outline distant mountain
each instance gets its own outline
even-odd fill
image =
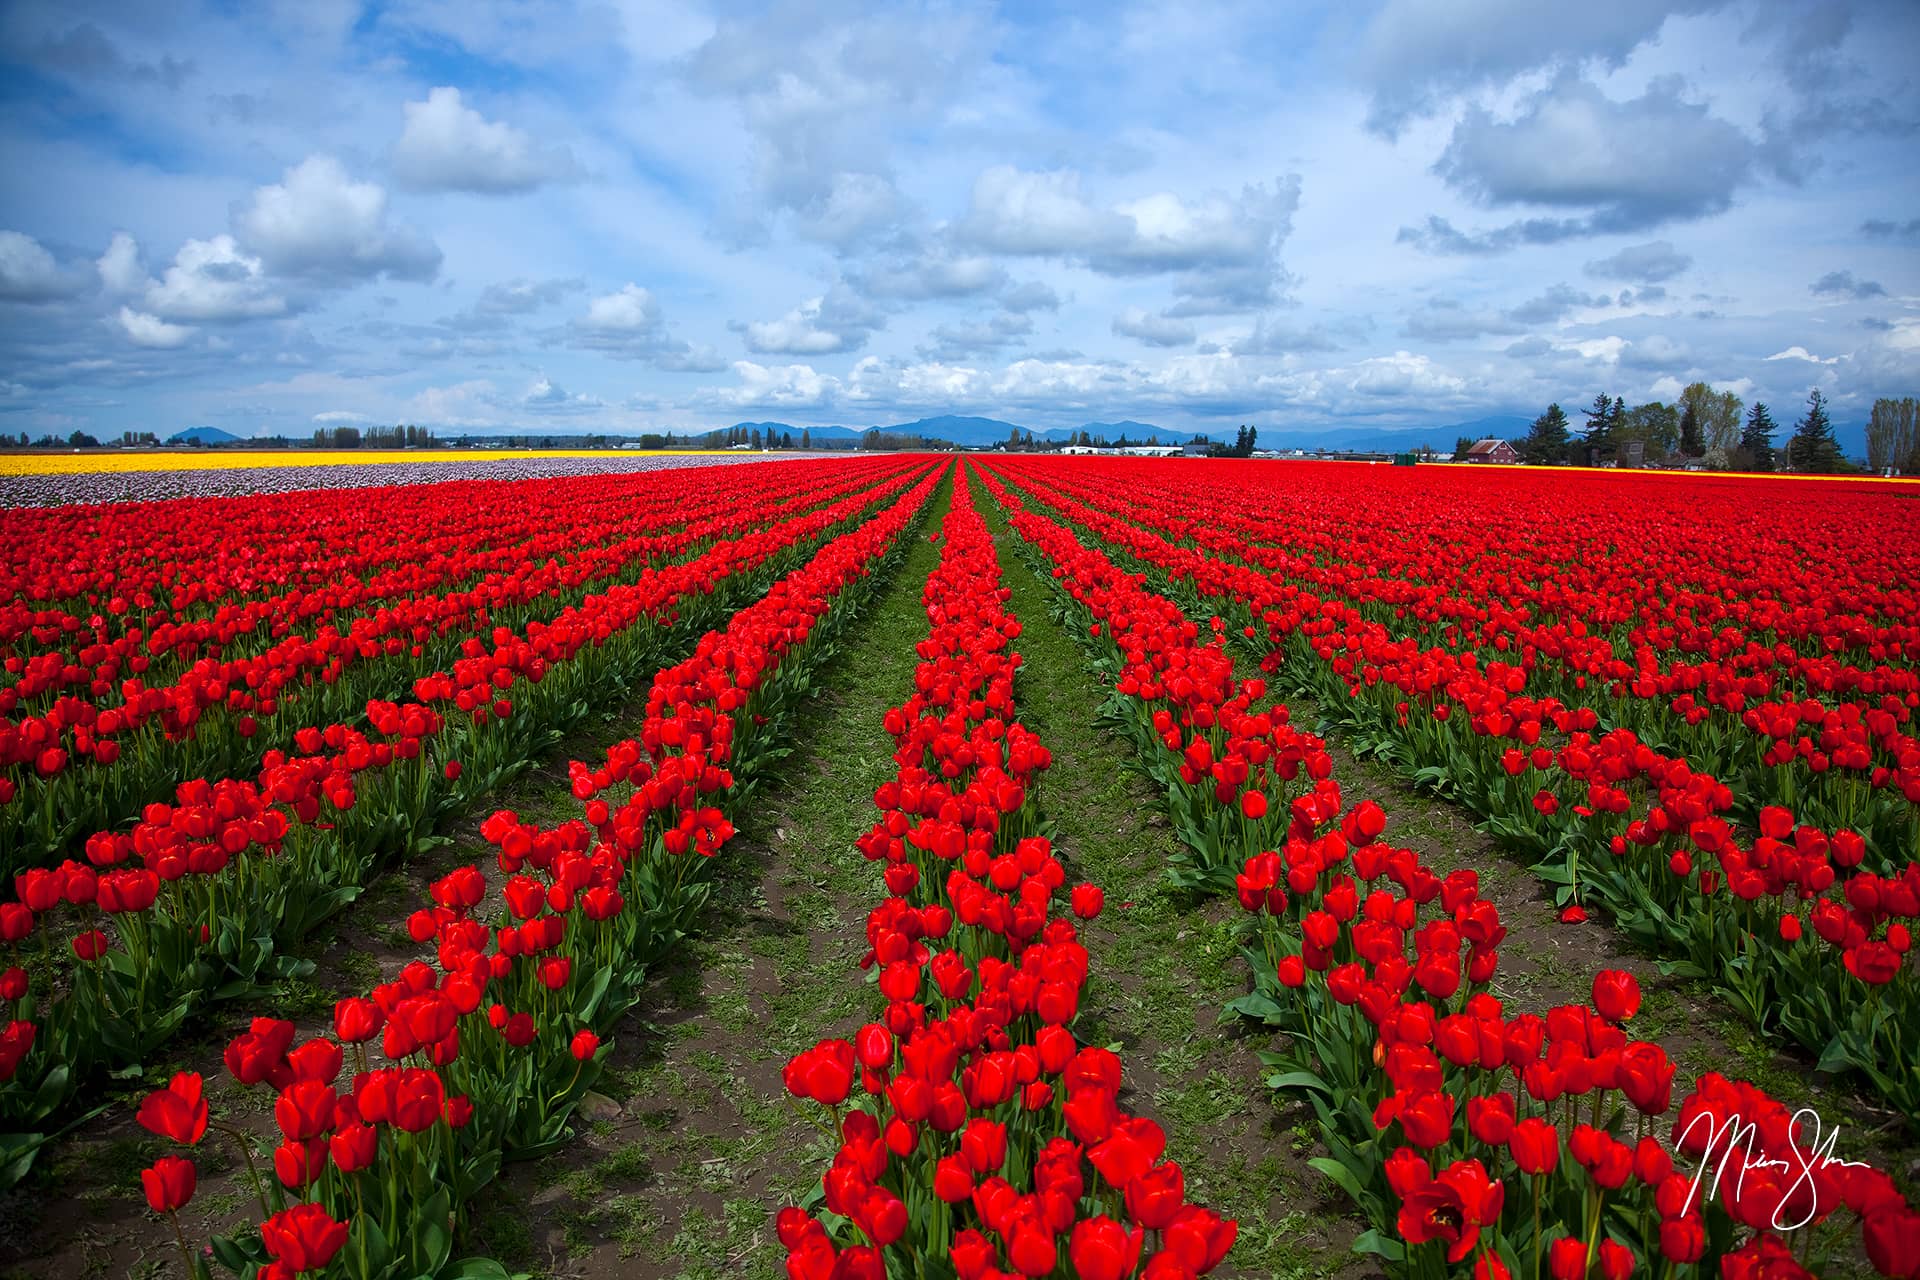
[[[878,428],[888,434],[915,435],[965,446],[985,446],[1006,441],[1013,432],[1028,430],[1008,422],[988,418],[948,415],[944,415]]]
[[[1262,449],[1310,451],[1320,449],[1365,452],[1390,452],[1412,449],[1427,445],[1440,452],[1450,452],[1457,438],[1464,436],[1476,440],[1488,437],[1517,438],[1525,435],[1531,420],[1514,416],[1493,416],[1468,422],[1428,427],[1387,428],[1369,427],[1333,427],[1297,432],[1272,432],[1262,429],[1257,437],[1257,446]]]
[[[1148,437],[1155,436],[1163,443],[1183,443],[1192,438],[1194,432],[1179,432],[1151,424],[1130,420],[1117,422],[1089,422],[1078,428],[1063,430],[1056,429],[1045,433],[1049,439],[1059,439],[1083,431],[1097,439],[1103,437],[1111,443],[1124,435],[1130,442],[1145,442]],[[1200,433],[1212,438],[1209,433]]]
[[[778,422],[740,422],[731,429],[748,431],[759,429],[763,434],[791,432],[797,440],[802,429],[810,432],[813,439],[851,440],[864,434],[864,430],[842,426],[810,426],[804,427]]]
[[[203,426],[184,430],[173,435],[167,440],[168,444],[176,445],[197,443],[203,445],[221,445],[239,442],[241,438],[219,428]]]
[[[1230,441],[1234,433],[1223,428],[1200,431],[1176,429],[1138,421],[1088,422],[1079,427],[1034,429],[998,419],[945,415],[879,427],[808,426],[814,440],[850,440],[874,431],[978,447],[1004,442],[1015,430],[1052,443],[1075,440],[1081,432],[1112,443],[1124,435],[1131,442],[1143,443],[1151,436],[1166,444],[1183,443],[1197,435],[1213,440]],[[1260,430],[1256,444],[1263,449],[1342,450],[1388,452],[1430,445],[1437,451],[1449,451],[1459,436],[1513,438],[1525,435],[1530,419],[1502,414],[1462,423],[1428,427],[1331,427],[1297,431]],[[781,422],[741,422],[735,428],[772,434],[791,432],[797,440],[803,427]]]

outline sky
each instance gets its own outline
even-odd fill
[[[1132,418],[1178,429],[1424,426],[1588,404],[1597,393],[1669,401],[1696,379],[1768,404],[1789,425],[1817,385],[1842,423],[1862,421],[1876,396],[1920,394],[1920,10],[1912,1],[1570,4],[1475,0],[1297,3],[735,4],[465,0],[230,0],[149,4],[14,0],[0,15],[0,432],[110,434],[211,425],[244,437],[406,421],[454,433],[684,430],[756,420],[864,426],[959,412],[1048,427]]]

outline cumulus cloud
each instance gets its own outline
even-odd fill
[[[577,344],[603,350],[627,351],[656,349],[665,334],[665,323],[658,299],[651,291],[629,282],[616,292],[592,298],[584,316],[573,322]]]
[[[563,414],[584,412],[605,407],[604,402],[590,395],[570,393],[544,375],[540,374],[518,401],[518,407],[533,412],[545,414]]]
[[[0,231],[0,300],[23,302],[44,302],[76,292],[77,284],[62,272],[51,254],[33,238],[16,231]]]
[[[542,147],[524,130],[489,120],[463,102],[459,88],[435,87],[425,101],[404,103],[405,126],[389,161],[395,178],[402,186],[422,191],[463,191],[484,194],[510,194],[528,191],[548,182],[568,181],[579,177],[579,169],[568,147]]]
[[[839,386],[838,379],[818,373],[809,365],[766,366],[750,361],[733,361],[732,369],[739,381],[737,386],[716,388],[710,397],[720,406],[735,408],[758,407],[796,408],[821,407],[830,403]]]
[[[122,231],[116,233],[106,250],[95,264],[103,287],[110,295],[129,295],[144,292],[152,283],[135,240],[130,234]]]
[[[1827,273],[1810,285],[1810,290],[1815,296],[1849,298],[1859,300],[1886,295],[1886,289],[1878,282],[1858,279],[1849,271],[1841,270]]]
[[[1587,262],[1584,267],[1587,274],[1596,278],[1647,284],[1655,284],[1671,279],[1685,271],[1692,263],[1692,257],[1678,251],[1669,241],[1658,240],[1627,247],[1608,257]]]
[[[138,346],[155,349],[171,349],[184,345],[196,331],[193,327],[170,323],[150,314],[137,311],[124,305],[118,310],[117,321],[129,340]]]
[[[749,323],[739,326],[749,350],[764,354],[818,355],[858,349],[884,320],[878,310],[844,285],[837,285],[823,295],[809,299],[776,320]]]
[[[674,372],[714,372],[726,365],[711,348],[692,346],[672,335],[657,297],[649,290],[630,282],[617,291],[590,299],[586,314],[569,323],[564,340],[576,347],[624,358],[646,360],[660,370]]]
[[[1723,0],[1616,0],[1604,5],[1541,5],[1531,0],[1390,0],[1374,16],[1361,40],[1358,62],[1362,77],[1373,87],[1368,126],[1389,135],[1397,134],[1411,116],[1430,109],[1448,95],[1485,85],[1499,85],[1524,72],[1543,67],[1594,62],[1617,67],[1642,44],[1657,36],[1669,16],[1715,8]]]
[[[317,153],[286,172],[281,182],[257,188],[248,202],[234,211],[233,223],[240,240],[277,274],[337,282],[388,277],[406,280],[431,280],[437,273],[443,257],[437,246],[420,231],[388,223],[388,195],[378,184],[353,181],[336,158]]]
[[[1487,207],[1526,205],[1585,211],[1571,216],[1530,217],[1486,232],[1468,234],[1439,216],[1401,230],[1399,239],[1434,253],[1498,252],[1524,244],[1550,243],[1595,234],[1642,231],[1667,222],[1694,219],[1725,211],[1755,169],[1756,147],[1734,124],[1712,115],[1706,105],[1683,100],[1683,84],[1671,76],[1654,81],[1639,98],[1615,102],[1579,75],[1568,73],[1527,101],[1512,121],[1500,121],[1482,107],[1468,109],[1434,169],[1449,185]]]
[[[1279,256],[1299,201],[1299,178],[1291,176],[1244,187],[1238,195],[1213,192],[1192,200],[1167,191],[1104,208],[1082,195],[1080,174],[1069,170],[1033,172],[1002,164],[983,171],[975,181],[967,212],[954,226],[954,235],[964,242],[999,254],[1060,257],[1113,277],[1171,273],[1177,301],[1167,314],[1178,317],[1248,310],[1276,302],[1287,281]]]
[[[1196,335],[1193,326],[1183,320],[1152,314],[1140,307],[1129,307],[1113,317],[1112,332],[1119,336],[1130,337],[1149,345],[1161,347],[1173,347],[1191,345]]]
[[[146,310],[172,320],[223,322],[283,314],[289,309],[287,300],[272,289],[260,258],[243,253],[232,236],[223,234],[207,240],[190,239],[183,244],[159,281],[152,284],[145,292]]]

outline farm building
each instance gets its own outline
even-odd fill
[[[1472,464],[1517,465],[1521,462],[1520,455],[1511,443],[1503,439],[1487,438],[1472,445],[1463,461]]]

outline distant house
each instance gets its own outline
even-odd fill
[[[1520,455],[1511,443],[1503,439],[1487,438],[1479,441],[1470,447],[1464,459],[1468,464],[1516,465],[1521,462]]]
[[[1182,446],[1181,452],[1184,456],[1195,457],[1205,457],[1209,455],[1211,446],[1205,442],[1191,442]]]

